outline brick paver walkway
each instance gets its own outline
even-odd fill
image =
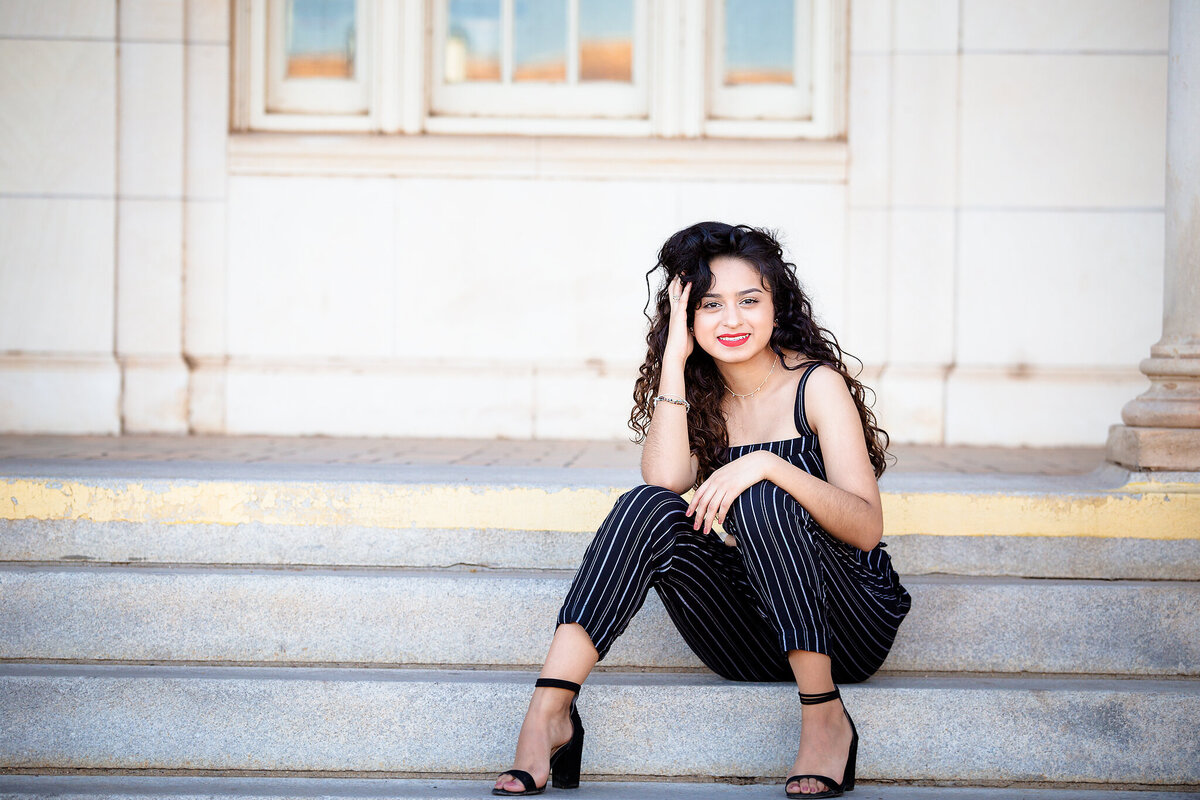
[[[560,440],[509,440],[319,437],[125,435],[118,437],[94,436],[0,435],[0,470],[4,460],[132,461],[285,464],[355,464],[583,468],[637,468],[641,448],[627,441],[607,442]],[[898,461],[888,471],[976,474],[1021,474],[1066,475],[1089,473],[1104,463],[1103,447],[1014,448],[961,446],[895,445],[890,449]]]

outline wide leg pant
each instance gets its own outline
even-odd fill
[[[737,547],[727,546],[717,535],[695,531],[685,513],[688,505],[679,495],[662,487],[641,486],[623,495],[603,523],[586,552],[558,616],[558,624],[579,623],[587,631],[602,660],[642,604],[652,585],[687,644],[711,670],[729,679],[752,681],[789,680],[793,677],[785,654],[790,650],[806,650],[829,654],[836,683],[863,681],[881,666],[911,602],[881,546],[867,553],[835,539],[821,529],[788,493],[766,480],[746,490],[732,505],[724,526],[737,537]]]

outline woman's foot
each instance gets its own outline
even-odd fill
[[[789,775],[812,774],[824,775],[839,782],[843,781],[853,734],[851,724],[840,701],[802,706],[801,740],[798,754]],[[786,784],[785,791],[789,793],[814,794],[831,789],[817,779],[806,778]]]
[[[558,747],[570,741],[574,732],[570,716],[570,706],[575,693],[567,690],[550,687],[540,687],[535,689],[518,738],[513,767],[530,773],[537,787],[547,785],[550,770],[549,763],[551,753]],[[514,792],[522,792],[526,787],[507,772],[498,777],[494,788]]]

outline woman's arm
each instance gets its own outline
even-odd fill
[[[652,411],[651,421],[643,447],[641,462],[642,479],[648,484],[660,486],[682,494],[693,487],[698,469],[698,459],[690,452],[686,406],[660,401]],[[669,396],[681,399],[686,398],[684,365],[693,348],[692,336],[687,329],[687,307],[691,284],[681,285],[680,278],[671,281],[669,292],[672,299],[667,341],[664,350],[657,396]]]
[[[723,521],[730,505],[745,489],[761,480],[769,480],[792,495],[828,533],[862,550],[870,550],[881,540],[883,528],[882,508],[878,487],[867,451],[859,414],[843,378],[834,370],[823,366],[815,369],[806,384],[805,403],[809,424],[817,433],[825,466],[827,482],[766,451],[757,451],[737,459],[718,470],[698,489],[689,511],[696,514],[696,527],[703,521],[707,531],[714,520]]]

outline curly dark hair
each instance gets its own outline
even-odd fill
[[[634,404],[629,423],[638,444],[645,440],[660,379],[670,317],[669,284],[677,276],[692,284],[688,314],[690,328],[701,297],[710,289],[713,279],[709,264],[716,256],[734,256],[751,264],[760,274],[766,288],[771,292],[777,319],[769,344],[786,369],[798,369],[800,365],[788,367],[782,350],[789,349],[837,370],[843,377],[860,415],[870,460],[877,479],[886,469],[888,434],[876,424],[876,418],[866,400],[867,388],[849,373],[844,362],[848,358],[858,362],[861,374],[861,361],[842,350],[833,334],[814,321],[811,303],[796,279],[794,264],[785,261],[775,234],[768,230],[716,222],[700,222],[672,235],[659,251],[657,264],[646,273],[648,299],[644,313],[651,324],[646,339],[648,351],[634,389]],[[700,347],[694,347],[684,366],[687,400],[692,407],[688,415],[689,446],[699,459],[697,486],[725,462],[729,436],[720,409],[725,389],[713,358]],[[655,297],[650,287],[650,277],[662,269],[662,285]],[[652,298],[656,304],[653,318],[647,312]]]

